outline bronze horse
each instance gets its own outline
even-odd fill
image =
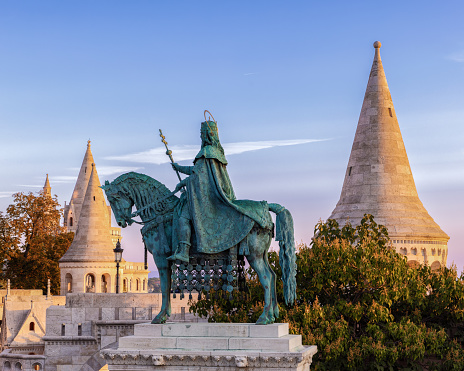
[[[141,231],[145,246],[152,255],[159,272],[162,296],[162,308],[151,323],[164,323],[171,312],[170,296],[171,288],[171,262],[166,259],[172,254],[172,225],[173,213],[180,200],[169,189],[160,182],[144,174],[130,172],[120,176],[110,183],[106,180],[105,185],[101,187],[105,192],[112,209],[118,225],[124,228],[134,222],[133,218],[138,215],[144,225]],[[276,275],[271,268],[268,261],[268,252],[274,231],[262,228],[256,224],[241,244],[246,243],[244,254],[251,267],[255,270],[264,289],[264,299],[265,305],[263,311],[256,324],[272,324],[279,315],[276,291]],[[293,233],[293,221],[289,211],[278,204],[268,204],[268,209],[276,214],[276,238],[279,242],[280,248],[280,263],[282,268],[285,300],[287,304],[292,304],[296,296],[296,266],[295,247]],[[132,213],[134,205],[137,211]],[[271,220],[269,211],[267,217]]]

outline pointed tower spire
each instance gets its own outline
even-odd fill
[[[48,174],[46,174],[46,180],[43,189],[44,194],[50,197],[52,197],[51,192],[51,188],[49,180]]]
[[[386,226],[392,241],[398,252],[408,255],[408,259],[430,264],[438,260],[438,267],[446,264],[448,237],[430,216],[422,204],[418,196],[384,71],[380,55],[381,42],[374,42],[375,54],[352,148],[339,201],[329,218],[337,220],[343,226],[347,221],[357,226],[365,213],[372,214],[377,222]]]
[[[66,226],[68,232],[76,232],[82,206],[92,170],[92,165],[94,162],[93,156],[91,150],[90,138],[87,142],[87,147],[78,176],[70,202],[65,208],[64,213],[65,226]],[[109,216],[107,211],[107,220],[109,220]]]
[[[114,262],[113,245],[110,234],[110,228],[107,215],[107,207],[94,164],[92,164],[89,170],[90,176],[88,185],[82,205],[76,234],[71,245],[59,262]]]
[[[74,221],[73,225],[77,226],[79,218],[82,205],[91,174],[92,166],[94,162],[93,156],[91,150],[91,142],[92,141],[88,140],[87,147],[81,167],[79,173],[71,199],[71,200],[74,205],[74,213],[73,217]]]

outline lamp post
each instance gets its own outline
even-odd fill
[[[113,250],[115,255],[116,269],[116,292],[118,295],[119,291],[119,263],[121,262],[122,258],[123,248],[122,250],[121,245],[119,239],[116,245],[116,248]]]

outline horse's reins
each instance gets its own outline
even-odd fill
[[[131,214],[129,220],[136,224],[143,225],[148,223],[156,219],[159,216],[156,216],[146,221],[139,222],[132,219],[133,218],[139,216],[140,216],[141,213],[149,208],[154,206],[155,204],[163,201],[171,196],[175,195],[176,191],[173,191],[164,197],[153,202],[139,209],[132,213]]]

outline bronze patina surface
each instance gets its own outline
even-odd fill
[[[296,265],[293,222],[290,212],[281,205],[264,201],[237,200],[226,168],[227,161],[219,139],[216,121],[207,120],[201,124],[201,148],[195,159],[193,166],[180,166],[172,160],[171,151],[167,150],[175,170],[189,176],[179,182],[172,193],[162,183],[146,175],[132,172],[120,176],[111,183],[107,181],[103,187],[118,224],[123,228],[133,223],[136,216],[141,218],[143,240],[146,248],[153,256],[160,275],[163,302],[160,313],[153,319],[153,323],[164,323],[170,314],[170,294],[173,281],[179,293],[196,291],[208,293],[211,288],[221,289],[229,293],[243,286],[243,256],[257,273],[264,290],[265,309],[256,324],[271,324],[279,315],[275,286],[276,276],[269,265],[267,254],[274,232],[274,227],[269,211],[276,213],[276,239],[281,247],[279,254],[283,275],[285,301],[292,304],[296,295]],[[185,189],[179,198],[174,194]],[[132,212],[134,205],[137,211]],[[167,149],[167,144],[161,134]]]

